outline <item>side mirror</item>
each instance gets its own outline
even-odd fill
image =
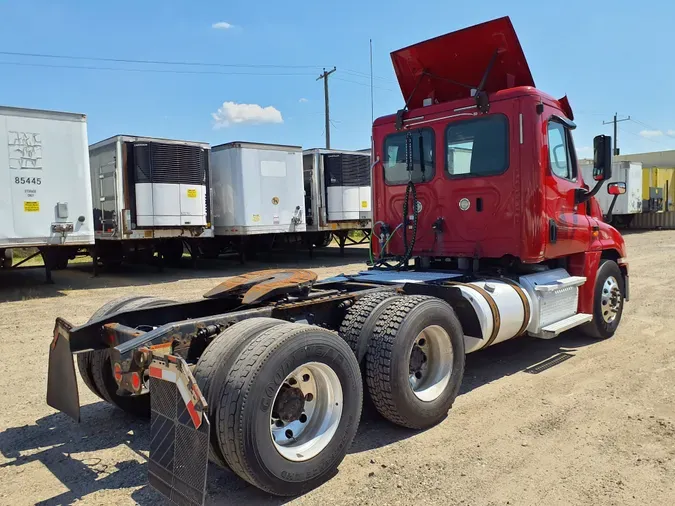
[[[615,183],[611,183],[607,186],[607,190],[608,194],[615,196],[621,195],[626,193],[626,183],[624,182],[613,182]]]
[[[611,178],[612,174],[612,157],[611,136],[599,135],[594,138],[594,162],[593,177],[595,181],[601,182]]]

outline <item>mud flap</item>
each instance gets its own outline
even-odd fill
[[[78,422],[80,421],[80,414],[79,395],[73,358],[70,347],[69,332],[72,327],[67,321],[57,318],[54,331],[54,336],[50,347],[48,371],[47,404],[52,407],[66,414]]]
[[[204,504],[206,493],[206,483],[208,460],[210,423],[204,411],[197,412],[200,420],[196,420],[196,414],[191,402],[187,402],[184,395],[187,386],[192,395],[191,385],[180,381],[180,372],[176,382],[172,382],[171,371],[165,370],[164,378],[153,375],[151,366],[150,389],[151,393],[151,441],[148,468],[148,481],[152,487],[175,504],[183,506],[200,506]]]

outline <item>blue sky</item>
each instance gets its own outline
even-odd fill
[[[333,148],[356,149],[370,146],[370,112],[368,39],[373,38],[375,85],[375,116],[393,113],[403,104],[389,59],[389,52],[421,40],[504,15],[511,16],[538,88],[559,97],[567,93],[577,116],[576,144],[582,156],[589,156],[594,134],[611,132],[611,127],[602,125],[615,111],[635,119],[620,124],[619,143],[622,153],[675,149],[675,67],[672,63],[672,23],[675,18],[675,3],[625,1],[507,2],[405,1],[277,2],[143,0],[106,2],[89,0],[0,0],[0,51],[106,58],[282,66],[257,68],[144,65],[96,61],[41,58],[0,54],[0,62],[15,62],[23,65],[0,64],[0,104],[81,112],[88,114],[90,142],[121,133],[199,140],[215,143],[242,140],[320,146],[324,143],[323,85],[315,80],[323,67],[339,69],[330,77]],[[162,70],[158,73],[26,66],[26,64]],[[180,75],[176,70],[205,73]],[[266,123],[246,123],[251,117]],[[268,75],[242,75],[234,72]]]

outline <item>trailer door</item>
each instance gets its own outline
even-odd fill
[[[117,179],[116,164],[117,158],[114,150],[107,150],[102,152],[95,158],[97,166],[93,168],[98,177],[100,216],[98,223],[96,223],[96,229],[101,231],[105,234],[115,234],[117,230],[116,201],[117,201]]]

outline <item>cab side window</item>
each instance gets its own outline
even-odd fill
[[[561,178],[572,180],[576,180],[576,168],[575,159],[573,158],[571,140],[568,132],[564,125],[555,121],[549,121],[547,130],[548,135],[549,160],[551,171],[553,174]]]

